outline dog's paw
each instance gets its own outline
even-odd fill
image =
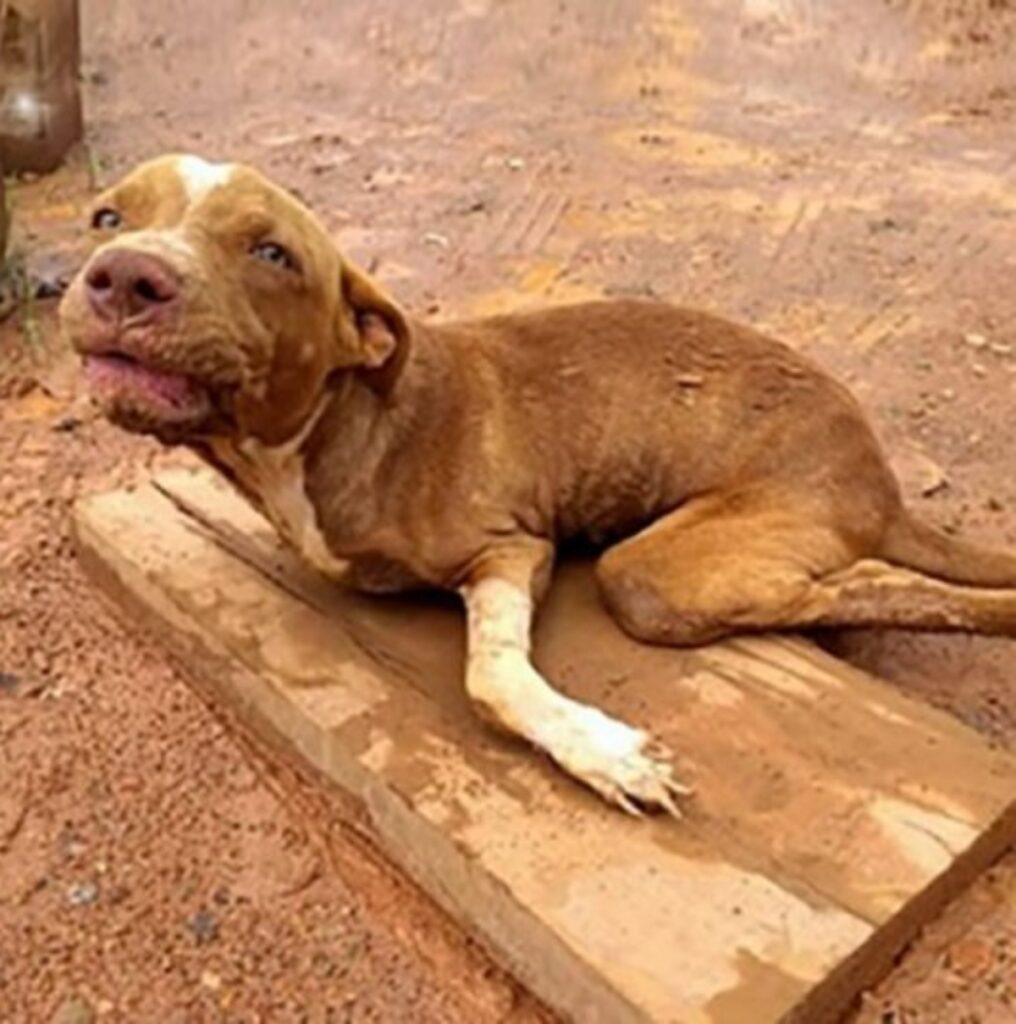
[[[543,739],[542,746],[561,767],[612,803],[633,815],[640,816],[647,810],[663,809],[679,819],[681,815],[677,800],[692,792],[677,780],[666,749],[652,741],[646,733],[608,716],[595,708],[572,704]]]

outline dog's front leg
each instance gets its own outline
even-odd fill
[[[502,550],[478,567],[461,590],[466,605],[468,626],[466,687],[484,716],[501,727],[530,741],[575,777],[630,813],[639,814],[643,808],[661,807],[680,817],[675,798],[690,792],[675,779],[665,751],[652,752],[648,734],[557,692],[534,667],[530,658],[530,634],[541,578],[546,579],[551,553],[549,546],[535,541],[518,549]]]

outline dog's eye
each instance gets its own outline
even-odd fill
[[[253,257],[266,263],[288,270],[296,270],[296,261],[286,248],[276,242],[262,242],[253,246],[250,252]]]
[[[117,211],[111,208],[101,208],[92,215],[91,222],[92,228],[98,230],[114,230],[118,228],[122,225],[122,217]]]

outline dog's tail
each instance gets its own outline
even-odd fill
[[[914,517],[906,509],[901,510],[884,535],[879,557],[895,565],[911,569],[943,581],[975,587],[1000,588],[1016,588],[1016,552],[994,549],[955,538]]]

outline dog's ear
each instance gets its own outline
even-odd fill
[[[361,368],[372,386],[384,391],[391,390],[407,357],[410,337],[409,323],[401,310],[368,275],[354,266],[344,262],[341,271],[339,322],[339,368]]]

